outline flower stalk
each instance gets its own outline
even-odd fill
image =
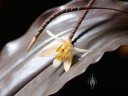
[[[50,22],[57,17],[62,14],[70,12],[83,10],[87,9],[91,10],[92,9],[98,9],[107,10],[111,10],[119,12],[126,14],[128,14],[128,12],[125,11],[112,8],[98,7],[90,7],[92,8],[86,7],[76,7],[72,8],[68,8],[55,13],[52,15],[47,19],[46,18],[46,22],[45,20],[44,22],[41,26],[39,30],[32,39],[26,51],[26,53],[28,53],[38,38],[43,31]],[[71,38],[72,38],[71,34],[70,37]],[[73,32],[75,32],[74,30]]]
[[[70,40],[72,39],[78,28],[87,14],[89,11],[90,7],[91,8],[95,0],[90,0],[88,4],[87,5],[87,6],[89,9],[85,10],[84,11],[82,15],[80,17],[78,21],[74,27],[73,30],[69,36]]]

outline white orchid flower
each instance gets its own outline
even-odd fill
[[[53,62],[53,67],[58,67],[63,61],[64,65],[64,70],[67,72],[70,68],[72,62],[73,56],[72,50],[73,51],[74,50],[80,52],[93,52],[90,50],[80,49],[73,46],[69,38],[65,40],[60,38],[59,37],[55,35],[51,32],[48,30],[45,31],[49,34],[47,35],[49,35],[58,41],[59,41],[60,45],[56,46],[52,46],[51,48],[44,50],[40,53],[40,56],[44,57],[45,56],[50,56],[51,54],[55,54],[56,53],[57,54],[56,57]]]

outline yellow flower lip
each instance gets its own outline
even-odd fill
[[[58,52],[62,49],[62,45],[58,47],[56,51],[57,52]]]
[[[47,50],[42,51],[40,55],[40,56],[44,56],[50,54],[57,53],[57,55],[53,62],[53,67],[58,67],[62,62],[63,60],[64,65],[64,69],[66,72],[70,69],[73,57],[72,51],[74,50],[80,52],[93,52],[91,50],[87,50],[74,47],[73,46],[69,38],[64,40],[65,39],[62,39],[55,35],[51,32],[48,30],[45,31],[49,34],[47,35],[49,35],[59,42],[60,44],[60,45],[55,47],[55,45],[53,49],[53,47]],[[47,53],[49,54],[46,54]]]

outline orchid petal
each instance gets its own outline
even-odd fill
[[[53,67],[56,68],[59,66],[60,66],[61,62],[60,60],[54,59],[53,63]]]
[[[66,59],[65,57],[64,65],[64,69],[67,73],[68,71],[69,70],[71,66],[72,60],[73,57],[72,52],[69,52],[67,55]]]
[[[56,50],[58,47],[58,45],[56,45],[52,47],[42,51],[41,52],[39,56],[43,57],[52,56],[57,54]]]
[[[47,30],[46,29],[47,34],[54,38],[55,39],[61,44],[63,44],[63,43],[62,39],[52,33],[51,31]]]
[[[74,50],[80,52],[92,52],[92,50],[81,49],[79,48],[74,47]]]

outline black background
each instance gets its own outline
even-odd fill
[[[84,73],[76,77],[67,83],[60,91],[55,94],[51,95],[52,96],[128,96],[128,88],[127,90],[128,82],[128,68],[127,70],[128,59],[121,59],[119,55],[118,54],[119,49],[113,52],[109,52],[105,53],[101,60],[97,63],[93,65],[90,65]],[[92,91],[91,87],[88,83],[89,78],[93,77],[92,76],[92,73],[95,78],[96,78],[97,82],[97,83]]]
[[[55,7],[62,5],[70,1],[71,0],[0,0],[0,50],[2,49],[4,45],[8,42],[16,39],[17,38],[18,38],[23,35],[34,21],[40,14],[49,9]]]
[[[53,95],[54,96],[128,96],[127,89],[127,81],[128,83],[127,75],[128,71],[127,67],[128,61],[127,59],[121,59],[118,54],[118,50],[117,50],[114,52],[105,53],[105,54],[101,60],[97,63],[88,67],[87,71],[83,74],[75,78],[67,83],[60,91]],[[40,14],[49,9],[53,7],[60,6],[71,0],[25,0],[24,0],[0,0],[0,51],[6,43],[17,38],[18,38],[24,34],[32,23]],[[97,80],[97,84],[92,91],[91,87],[86,83],[91,76],[93,72],[94,76]]]

